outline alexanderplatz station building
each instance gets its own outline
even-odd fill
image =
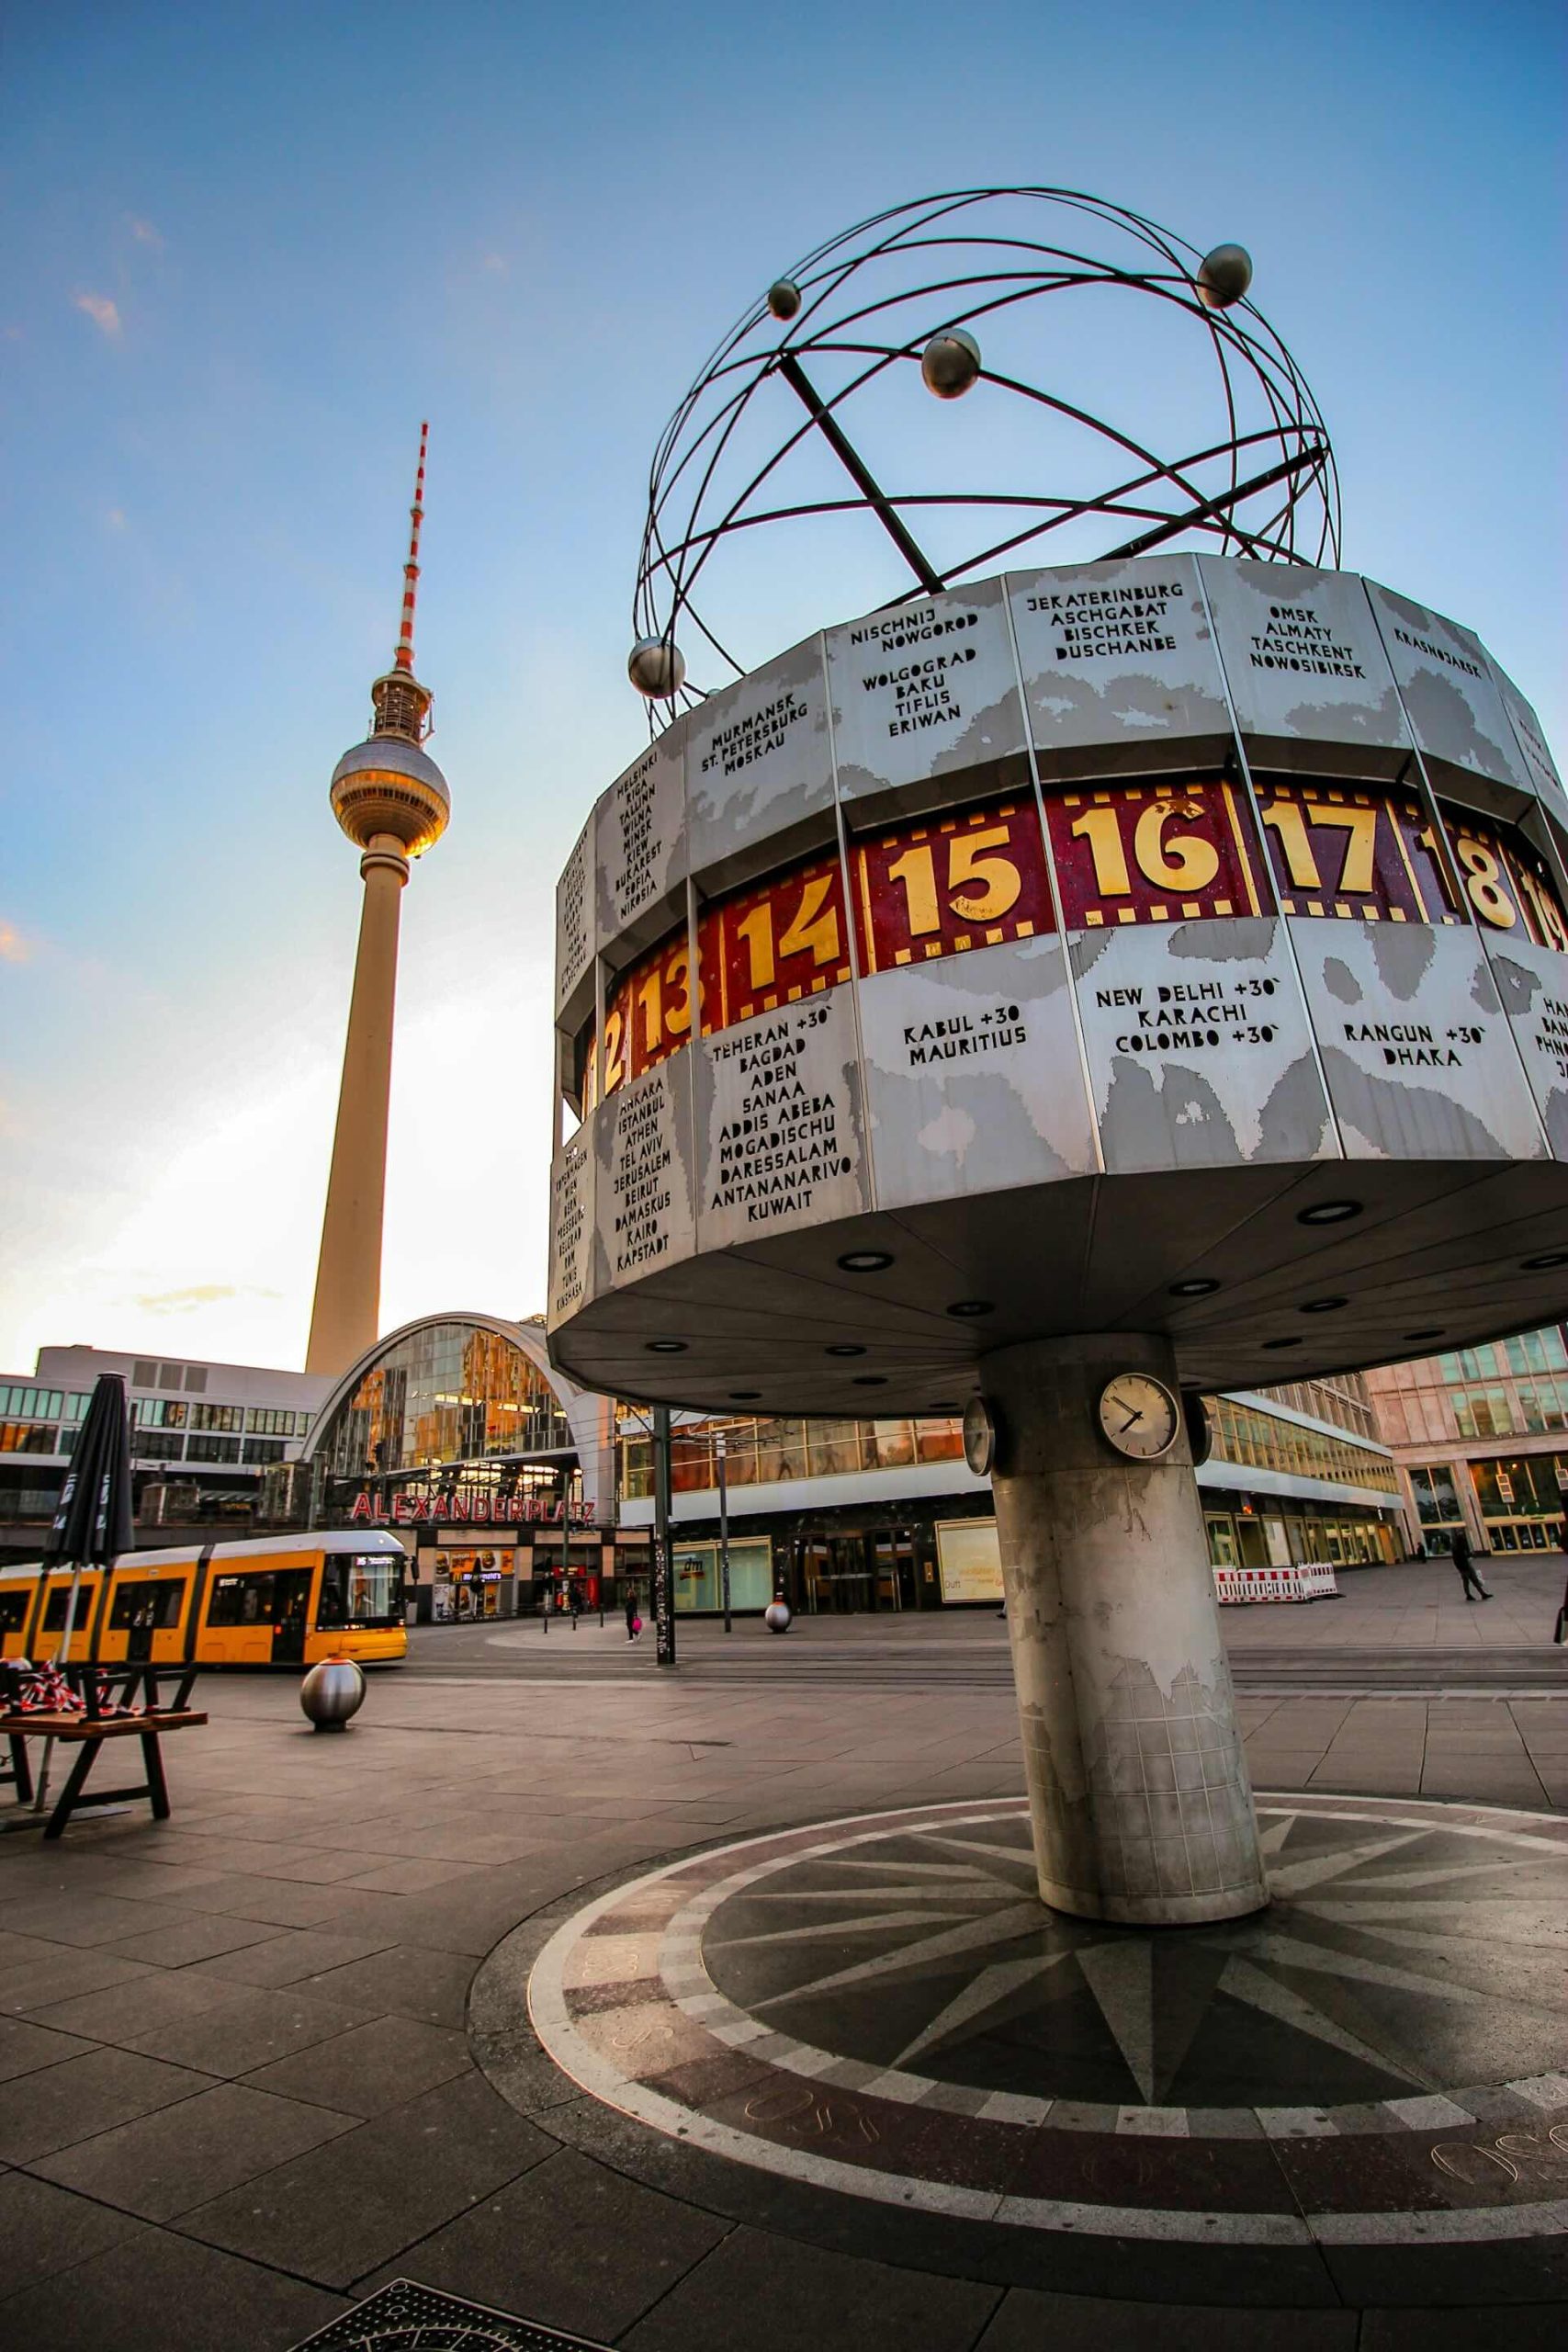
[[[384,1338],[339,1381],[286,1371],[47,1348],[33,1374],[0,1385],[0,1557],[35,1555],[97,1372],[122,1371],[130,1387],[138,1543],[164,1545],[197,1528],[227,1542],[302,1522],[389,1525],[408,1545],[421,1571],[422,1607],[452,1618],[531,1609],[570,1575],[589,1599],[615,1596],[628,1575],[647,1589],[653,1453],[647,1411],[583,1392],[547,1363],[540,1322],[454,1314],[426,1317]],[[780,1589],[801,1610],[829,1611],[995,1602],[999,1577],[989,1484],[968,1469],[953,1418],[762,1419],[740,1413],[678,1417],[671,1440],[676,1608],[686,1614],[719,1608],[717,1439],[724,1438],[734,1605],[758,1611]],[[1403,1556],[1414,1532],[1398,1507],[1393,1460],[1377,1438],[1361,1381],[1353,1376],[1211,1400],[1214,1456],[1200,1474],[1212,1556],[1217,1567],[1376,1563]]]

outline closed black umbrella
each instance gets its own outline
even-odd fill
[[[120,1554],[131,1550],[133,1542],[129,1408],[124,1375],[107,1373],[98,1377],[75,1443],[56,1512],[44,1544],[44,1565],[70,1564],[73,1572],[58,1658],[62,1666],[68,1662],[83,1571],[89,1565],[106,1568]],[[47,1784],[51,1743],[46,1742],[37,1801],[40,1810]]]

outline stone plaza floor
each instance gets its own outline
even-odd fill
[[[812,1621],[774,1641],[754,1621],[682,1628],[674,1674],[611,1623],[423,1628],[407,1668],[378,1675],[348,1736],[312,1736],[289,1677],[209,1675],[198,1688],[212,1724],[169,1743],[173,1821],[131,1812],[74,1826],[59,1846],[0,1838],[0,2342],[19,2346],[283,2352],[397,2278],[635,2352],[896,2345],[924,2352],[1066,2347],[1360,2352],[1560,2342],[1568,2287],[1568,1675],[1551,1638],[1564,1561],[1488,1563],[1496,1599],[1469,1605],[1445,1566],[1348,1573],[1339,1602],[1225,1614],[1277,1902],[1258,1921],[1152,1938],[1055,1919],[1032,1900],[1004,1627],[991,1614]]]

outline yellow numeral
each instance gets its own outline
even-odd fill
[[[819,968],[838,960],[841,953],[838,910],[828,904],[835,876],[828,872],[806,882],[795,915],[779,941],[779,954],[786,957],[810,950],[815,965]]]
[[[1495,857],[1477,841],[1461,834],[1454,842],[1456,854],[1465,870],[1467,891],[1477,911],[1496,928],[1514,928],[1517,919],[1516,907],[1503,886],[1503,874]]]
[[[1336,892],[1361,896],[1372,892],[1377,820],[1377,808],[1328,806],[1309,803],[1307,813],[1313,825],[1341,829],[1348,834],[1342,867]]]
[[[980,854],[1010,845],[1010,834],[1004,825],[953,838],[949,844],[948,890],[954,913],[966,922],[987,924],[997,922],[1015,905],[1022,890],[1021,872],[1010,858]],[[964,886],[973,881],[983,885],[978,896],[961,895]]]
[[[1260,810],[1263,823],[1277,833],[1284,854],[1290,883],[1298,891],[1321,892],[1323,885],[1302,808],[1296,802],[1281,799]]]
[[[1219,852],[1200,835],[1189,834],[1165,839],[1165,825],[1176,812],[1168,805],[1156,802],[1140,815],[1134,832],[1134,854],[1141,872],[1151,884],[1162,889],[1192,894],[1204,890],[1213,883],[1219,870]]]
[[[1087,812],[1071,825],[1072,835],[1088,839],[1094,864],[1098,894],[1103,898],[1132,895],[1133,885],[1127,865],[1118,817],[1111,808],[1097,808]]]
[[[776,971],[771,904],[764,899],[736,925],[738,935],[747,944],[750,988],[756,991],[773,984]]]
[[[928,844],[918,844],[910,849],[888,868],[889,880],[899,883],[905,891],[907,929],[911,938],[936,933],[941,926],[931,849]]]

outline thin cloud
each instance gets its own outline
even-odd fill
[[[490,251],[481,257],[480,267],[484,272],[503,277],[509,275],[510,264],[508,257],[500,252]]]
[[[116,339],[120,335],[122,323],[118,305],[112,299],[91,291],[80,291],[73,297],[74,306],[91,319],[107,338]]]
[[[31,959],[32,947],[12,922],[0,918],[0,960],[15,964],[22,964]]]
[[[122,507],[115,506],[107,511],[105,519],[107,527],[116,532],[124,532],[129,526],[126,511]]]
[[[134,240],[158,252],[164,250],[166,241],[155,226],[147,219],[136,216],[127,216],[128,226]]]
[[[203,1306],[246,1297],[276,1299],[282,1295],[273,1290],[219,1283],[203,1283],[159,1294],[133,1295],[130,1303],[152,1314],[169,1315],[190,1313]]]

